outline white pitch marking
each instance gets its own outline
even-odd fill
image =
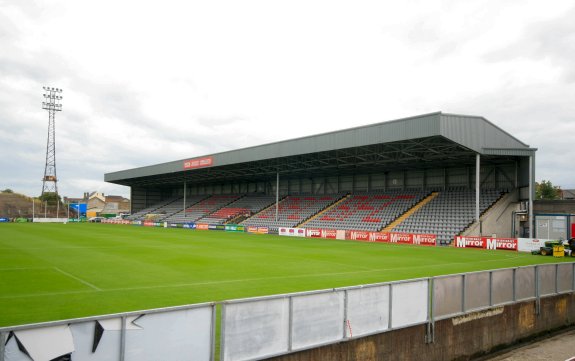
[[[97,291],[101,291],[103,290],[94,285],[80,278],[75,276],[56,267],[53,267],[53,269],[71,278],[76,280],[89,287]]]
[[[69,295],[74,294],[91,293],[98,292],[94,290],[80,290],[78,291],[72,291],[50,292],[39,293],[29,294],[12,295],[4,296],[0,296],[0,299],[11,299],[24,298],[41,297],[50,296]]]
[[[364,270],[355,271],[317,274],[309,274],[289,276],[281,276],[258,278],[253,278],[230,280],[204,282],[162,285],[146,286],[108,289],[103,290],[61,270],[54,268],[63,273],[87,285],[100,292],[135,291],[139,290],[169,288],[177,288],[199,286],[211,285],[229,283],[246,282],[278,279],[284,279],[331,276],[364,273],[380,272],[387,271],[395,271],[407,269],[441,267],[448,265],[463,264],[467,264],[467,262],[455,262],[453,263],[421,266],[415,267],[409,267],[382,269]],[[0,296],[0,299],[9,299],[31,297],[35,297],[84,293],[89,293],[94,291],[65,291],[59,292],[23,295]],[[497,261],[501,260],[486,260],[473,263],[484,263]],[[516,256],[510,258],[521,258],[525,256]]]
[[[3,271],[13,271],[30,270],[37,270],[46,269],[50,269],[50,267],[17,267],[13,268],[0,268],[0,272]]]

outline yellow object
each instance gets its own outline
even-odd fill
[[[553,256],[556,257],[564,257],[564,246],[562,245],[556,245],[554,246],[553,247]]]

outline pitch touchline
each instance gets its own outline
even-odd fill
[[[94,285],[80,278],[75,276],[56,267],[53,267],[55,270],[73,279],[78,281],[87,286],[97,291],[101,291],[103,290]]]

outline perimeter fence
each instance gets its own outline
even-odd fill
[[[0,328],[0,361],[49,360],[63,361],[106,360],[176,360],[211,361],[218,357],[222,361],[240,361],[257,360],[426,323],[426,342],[434,342],[434,322],[494,307],[535,299],[535,312],[540,313],[540,298],[575,292],[575,263],[557,263],[450,275],[308,292],[227,301],[221,303],[220,337],[216,341],[216,303],[210,303],[21,326]],[[220,352],[216,354],[218,340]]]
[[[213,360],[215,340],[215,303],[200,304],[77,319],[5,328],[0,328],[0,361],[94,361],[105,361],[118,360],[127,361],[158,360],[183,360],[206,361]]]

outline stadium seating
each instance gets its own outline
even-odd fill
[[[278,219],[276,222],[276,207],[270,207],[248,219],[240,223],[246,226],[254,226],[267,227],[272,231],[276,231],[280,227],[295,227],[307,219],[316,214],[331,204],[342,198],[345,194],[335,194],[333,195],[308,195],[288,196],[282,199],[278,206]]]
[[[261,194],[249,194],[231,203],[225,207],[217,210],[209,215],[198,220],[198,223],[218,224],[222,224],[235,219],[239,216],[243,216],[248,217],[260,211],[275,202],[275,197]]]
[[[437,191],[436,197],[428,197],[433,190],[401,190],[379,191],[350,194],[316,195],[292,195],[282,198],[278,205],[278,221],[276,217],[275,196],[261,194],[235,195],[213,195],[191,196],[186,198],[186,209],[183,211],[183,197],[173,197],[131,215],[128,219],[163,221],[174,223],[184,223],[191,222],[213,224],[223,224],[230,221],[237,221],[246,226],[268,227],[272,233],[280,227],[293,227],[300,226],[306,228],[377,231],[388,231],[412,233],[436,234],[439,243],[448,244],[475,221],[475,191],[463,188],[450,188]],[[501,197],[504,191],[500,190],[480,190],[480,212],[483,213]],[[428,203],[422,202],[424,198]]]
[[[448,244],[453,240],[454,236],[458,235],[474,222],[475,218],[475,191],[461,188],[452,188],[437,192],[438,196],[422,207],[392,230],[395,232],[418,233],[427,233],[436,234],[438,242],[444,244]],[[480,212],[483,213],[501,197],[504,192],[500,190],[481,190],[480,197]]]
[[[139,211],[130,215],[125,219],[139,221],[146,219],[146,216],[150,214],[162,214],[162,208],[167,206],[173,203],[177,204],[180,199],[181,202],[182,197],[171,197]]]
[[[378,231],[402,214],[426,196],[428,192],[422,191],[397,190],[384,192],[357,193],[350,195],[344,200],[311,220],[305,223],[305,227],[314,228],[355,230]]]
[[[189,197],[189,203],[186,199],[187,205],[186,210],[182,210],[182,206],[181,203],[178,211],[167,216],[160,220],[172,223],[180,223],[195,222],[199,219],[206,216],[216,210],[238,199],[242,195],[215,195],[211,196],[193,196]]]

